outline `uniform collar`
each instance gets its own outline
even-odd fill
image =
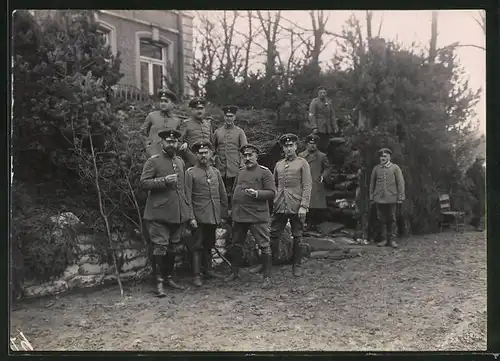
[[[386,162],[388,163],[382,164],[381,165],[382,167],[389,168],[392,164],[392,162],[390,161]]]
[[[230,124],[224,123],[224,127],[227,129],[230,129],[235,127],[235,126],[234,122],[233,124]]]
[[[297,154],[294,154],[289,158],[285,156],[285,160],[288,161],[292,161],[296,159],[297,158]]]

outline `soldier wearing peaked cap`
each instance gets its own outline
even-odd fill
[[[243,247],[248,231],[252,234],[261,251],[261,260],[259,265],[249,271],[252,273],[257,273],[262,272],[263,287],[266,288],[270,287],[270,275],[272,264],[272,258],[270,244],[270,235],[268,225],[270,217],[269,210],[269,201],[273,199],[275,195],[275,186],[273,176],[270,170],[263,166],[259,165],[257,159],[259,150],[256,146],[248,144],[241,147],[240,150],[243,155],[245,166],[240,169],[236,177],[235,185],[233,195],[233,208],[231,214],[233,222],[233,237],[231,246],[228,253],[232,259],[233,266],[232,273],[227,280],[238,278],[243,255]]]
[[[244,130],[234,124],[238,107],[236,106],[225,106],[221,108],[223,109],[225,124],[217,129],[214,134],[215,166],[220,172],[223,178],[228,195],[232,194],[235,178],[241,165],[241,155],[239,151],[242,146],[247,144],[247,140]],[[229,207],[231,207],[231,196],[228,197]]]
[[[307,223],[311,230],[314,228],[322,221],[324,211],[326,208],[326,192],[324,186],[324,180],[329,178],[328,177],[331,167],[326,154],[317,149],[317,143],[319,138],[317,135],[311,134],[306,137],[306,150],[300,153],[299,156],[305,159],[309,163],[312,180],[312,186],[311,197],[307,219]]]
[[[311,195],[312,183],[310,167],[306,160],[296,155],[298,137],[294,134],[285,134],[279,140],[285,154],[285,158],[277,162],[274,171],[274,177],[277,184],[277,191],[274,200],[274,213],[272,217],[270,234],[273,257],[277,257],[278,247],[278,241],[289,219],[292,228],[293,244],[293,266],[292,268],[294,276],[301,277],[301,247],[303,230],[306,214],[309,208]]]
[[[164,281],[172,288],[182,289],[183,287],[175,283],[172,278],[174,267],[175,254],[180,251],[181,227],[189,218],[189,209],[184,189],[185,183],[184,177],[185,167],[183,160],[176,155],[180,132],[174,129],[165,129],[158,132],[157,136],[161,139],[162,152],[149,158],[144,165],[141,177],[142,188],[149,190],[143,217],[153,248],[154,268],[157,287],[157,296],[165,297],[163,286]]]
[[[227,195],[220,172],[214,167],[210,165],[211,151],[211,145],[209,141],[201,140],[193,144],[191,148],[192,152],[196,155],[197,161],[196,165],[187,169],[185,179],[186,196],[189,209],[189,214],[190,226],[193,228],[194,244],[188,245],[192,253],[193,275],[193,284],[196,286],[202,286],[201,274],[203,273],[206,278],[218,278],[223,279],[224,277],[216,273],[212,269],[212,250],[215,245],[216,237],[216,228],[228,217],[227,200]]]
[[[369,191],[370,197],[370,201],[376,205],[378,223],[381,228],[382,241],[377,245],[382,246],[386,245],[397,249],[397,245],[394,240],[395,234],[397,203],[402,203],[405,198],[405,181],[401,170],[399,166],[391,162],[391,157],[392,151],[387,148],[383,148],[378,151],[380,158],[380,163],[374,167],[371,174]]]
[[[160,109],[152,112],[148,114],[141,128],[141,132],[147,137],[145,144],[146,148],[146,155],[149,157],[155,154],[160,154],[162,149],[158,135],[158,131],[166,128],[179,130],[181,123],[181,119],[172,114],[174,104],[177,100],[177,96],[172,91],[167,88],[159,90],[158,95],[160,99]]]
[[[189,101],[189,106],[192,110],[192,116],[181,124],[180,130],[181,134],[180,141],[181,143],[180,150],[184,152],[184,159],[189,168],[197,163],[197,157],[192,153],[191,148],[194,143],[198,141],[212,141],[213,131],[211,118],[205,116],[205,111],[206,101],[200,98],[196,98]]]
[[[318,147],[322,152],[327,152],[328,141],[331,136],[338,132],[338,126],[337,121],[331,100],[327,98],[327,90],[324,86],[320,86],[317,90],[318,96],[311,101],[309,108],[309,127],[311,131],[319,136]]]

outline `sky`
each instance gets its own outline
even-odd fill
[[[431,31],[431,10],[416,11],[373,11],[372,32],[376,36],[381,20],[382,24],[380,36],[388,40],[397,40],[401,43],[409,46],[413,41],[423,48],[428,48]],[[471,44],[484,47],[486,38],[482,29],[474,20],[480,18],[480,12],[476,10],[439,10],[438,15],[438,33],[437,44],[438,48],[457,42],[461,44]],[[470,87],[474,90],[481,88],[483,92],[481,98],[475,110],[479,121],[481,133],[485,134],[486,108],[485,96],[486,86],[486,51],[473,47],[459,47],[456,52],[460,63],[464,68]],[[329,10],[324,13],[330,17],[325,30],[340,34],[342,28],[351,14],[355,14],[361,23],[364,32],[366,28],[366,11],[335,11]],[[312,28],[310,17],[307,10],[282,11],[282,17],[303,28]],[[335,51],[336,44],[333,40],[326,48],[319,59],[325,61],[331,58]],[[236,28],[241,32],[246,32],[247,26],[246,19],[237,19]],[[285,55],[289,47],[286,40],[283,40],[277,50]],[[205,11],[202,13],[210,18],[215,19],[220,11]],[[242,41],[243,37],[236,37],[236,41]],[[286,21],[282,23],[288,27],[290,23]],[[324,43],[331,37],[325,36]],[[198,23],[195,18],[195,28]]]

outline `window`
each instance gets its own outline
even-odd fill
[[[110,31],[109,31],[102,29],[98,29],[98,31],[97,31],[104,39],[106,45],[111,46],[111,35]]]
[[[142,90],[152,95],[157,93],[163,86],[163,78],[166,74],[166,70],[168,47],[148,40],[140,39],[140,86]]]

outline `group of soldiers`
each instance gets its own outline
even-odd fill
[[[149,192],[144,212],[145,225],[152,246],[157,296],[165,297],[164,285],[178,289],[184,288],[173,280],[175,255],[187,246],[191,259],[194,286],[201,286],[205,279],[216,278],[228,281],[237,279],[243,262],[243,245],[249,231],[260,249],[260,264],[249,271],[254,274],[260,274],[263,288],[269,288],[273,255],[278,253],[278,241],[287,223],[290,222],[293,241],[292,262],[292,274],[301,277],[301,247],[303,232],[306,226],[313,227],[321,220],[326,206],[324,183],[331,168],[325,153],[329,138],[339,131],[331,103],[326,97],[326,88],[318,88],[318,97],[311,102],[309,110],[310,134],[305,138],[306,150],[297,155],[299,136],[289,133],[283,135],[278,139],[285,157],[276,163],[274,172],[258,163],[259,148],[248,143],[244,130],[234,124],[238,106],[223,106],[224,124],[217,129],[213,129],[212,119],[205,115],[206,100],[195,98],[188,103],[193,115],[183,121],[172,113],[176,95],[168,89],[160,90],[160,110],[149,113],[142,129],[147,138],[146,147],[147,158],[141,177],[141,184]],[[382,232],[381,246],[398,247],[395,241],[396,205],[405,200],[405,183],[401,169],[391,161],[391,149],[385,148],[379,150],[380,163],[372,170],[369,193],[371,202],[375,203]],[[230,224],[231,273],[226,277],[212,270],[212,253],[216,240],[216,228],[224,224]],[[183,227],[188,227],[192,235],[190,244],[180,244]]]

